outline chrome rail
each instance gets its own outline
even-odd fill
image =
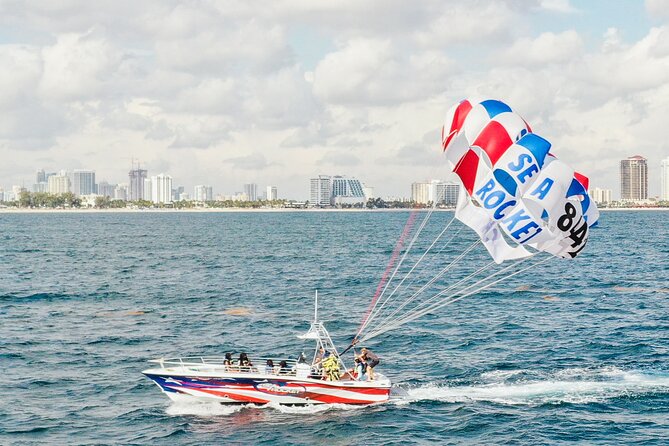
[[[297,361],[293,359],[280,359],[260,357],[256,358],[249,358],[251,365],[247,366],[243,366],[239,365],[237,360],[233,360],[231,364],[225,364],[225,357],[175,357],[173,358],[162,358],[149,360],[148,362],[159,364],[161,368],[169,368],[176,367],[196,371],[204,371],[209,369],[219,371],[223,371],[231,373],[253,373],[281,375],[296,375],[296,369]],[[269,369],[267,363],[268,360],[272,360],[273,366]],[[286,365],[283,369],[279,366],[281,361],[285,361]]]

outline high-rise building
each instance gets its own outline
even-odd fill
[[[36,193],[41,192],[48,192],[48,183],[46,182],[39,182],[32,185],[32,191]]]
[[[661,185],[660,198],[665,201],[669,201],[669,157],[661,161]]]
[[[444,182],[440,180],[432,180],[428,181],[412,183],[411,188],[411,200],[417,203],[424,204],[433,203],[451,206],[456,205],[459,193],[459,185],[451,182]]]
[[[315,207],[324,207],[331,206],[331,198],[332,194],[331,183],[331,177],[326,175],[320,175],[316,178],[312,178],[310,181],[310,206]]]
[[[61,172],[57,175],[53,175],[49,176],[48,181],[48,185],[47,189],[49,194],[60,194],[70,192],[71,188],[70,179],[65,172]]]
[[[431,192],[432,186],[430,182],[415,182],[411,184],[411,200],[416,203],[421,204],[427,204],[432,201],[431,198]]]
[[[172,189],[172,201],[180,201],[180,197],[182,193],[184,193],[185,188],[183,187],[185,186],[178,186]]]
[[[331,205],[356,204],[365,203],[365,196],[362,184],[358,179],[342,176],[334,176],[331,180]]]
[[[257,184],[251,183],[247,184],[244,184],[243,187],[244,193],[247,197],[248,202],[249,201],[257,201],[258,197],[257,192]]]
[[[606,204],[612,202],[612,193],[611,189],[592,188],[589,192],[590,198],[598,204]]]
[[[212,186],[202,185],[197,185],[194,189],[194,200],[203,202],[206,201],[213,201],[213,190]]]
[[[153,178],[148,178],[144,180],[143,193],[144,200],[151,201],[153,200],[152,188],[152,184]]]
[[[116,200],[120,200],[127,201],[128,199],[128,185],[124,183],[120,183],[115,187],[113,197]]]
[[[268,201],[277,200],[277,195],[278,197],[277,191],[277,187],[275,186],[267,186],[266,189],[266,198]]]
[[[172,200],[172,177],[168,175],[162,173],[151,177],[151,185],[152,201],[155,203],[170,203]]]
[[[48,188],[47,179],[47,175],[43,169],[39,169],[36,171],[35,182],[32,187],[32,191],[37,193],[38,192],[47,192]]]
[[[624,201],[633,201],[644,200],[648,198],[647,160],[641,156],[637,155],[620,161],[620,176],[621,198]]]
[[[114,191],[116,187],[116,184],[110,184],[106,181],[101,181],[97,186],[98,192],[97,190],[98,195],[100,195],[106,197],[113,198],[114,196]]]
[[[147,170],[141,169],[138,166],[135,170],[134,168],[129,172],[128,195],[128,201],[135,201],[143,199],[151,200],[151,197],[144,197],[144,180],[147,179]]]
[[[95,171],[89,170],[75,169],[72,173],[72,191],[76,196],[88,195],[96,193]]]
[[[47,181],[47,179],[45,171],[42,169],[38,169],[36,172],[36,176],[35,183],[43,183]]]

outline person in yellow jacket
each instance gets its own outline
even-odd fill
[[[339,360],[335,355],[331,354],[324,359],[323,358],[322,365],[325,379],[331,381],[335,381],[340,379],[340,373]]]

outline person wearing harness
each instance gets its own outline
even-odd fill
[[[368,380],[371,381],[375,379],[374,373],[374,369],[380,362],[379,357],[370,350],[366,348],[362,348],[360,357],[366,362],[367,366],[367,372]]]

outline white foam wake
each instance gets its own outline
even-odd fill
[[[489,372],[480,376],[481,384],[457,386],[449,386],[437,384],[430,384],[407,389],[405,397],[394,400],[395,404],[406,404],[417,401],[433,400],[451,402],[485,401],[503,404],[518,405],[531,405],[573,403],[582,404],[600,402],[621,397],[631,397],[656,393],[669,393],[669,374],[653,374],[621,370],[616,368],[603,368],[601,369],[569,369],[546,375],[539,374],[524,370]]]
[[[251,404],[239,405],[225,405],[215,402],[194,402],[181,401],[179,402],[173,402],[166,409],[167,414],[173,416],[195,416],[204,417],[225,416],[234,414],[244,410],[271,410],[288,414],[315,414],[333,410],[336,411],[353,410],[360,409],[365,406],[342,404],[325,404],[301,406],[285,406],[273,403],[262,405]]]

